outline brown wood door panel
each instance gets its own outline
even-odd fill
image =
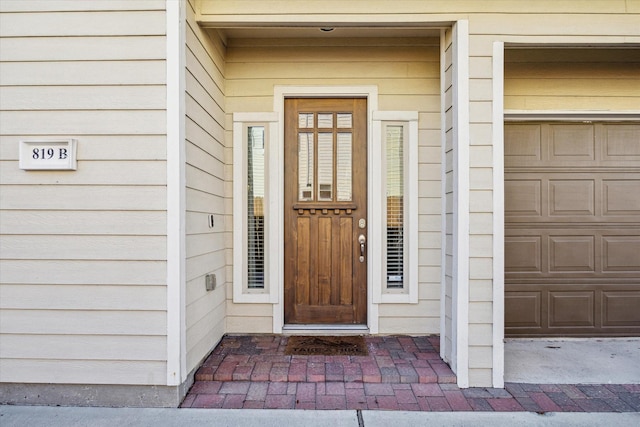
[[[640,123],[527,123],[506,125],[505,132],[505,334],[511,336],[611,336],[640,335],[640,161]]]
[[[294,98],[285,100],[285,235],[285,324],[366,324],[367,257],[360,261],[358,238],[361,234],[367,237],[366,133],[367,113],[365,99],[313,99]],[[363,228],[358,225],[361,220],[365,220]]]

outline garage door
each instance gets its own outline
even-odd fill
[[[514,123],[505,125],[505,332],[507,336],[619,336],[640,335],[640,123],[554,123]]]

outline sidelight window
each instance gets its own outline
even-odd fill
[[[274,114],[264,113],[235,113],[234,118],[233,136],[234,150],[234,163],[233,167],[234,179],[234,203],[233,230],[234,246],[233,293],[235,302],[271,302],[275,297],[275,290],[270,286],[268,262],[270,241],[268,237],[274,223],[268,208],[270,199],[269,163],[271,144],[275,139],[277,118]]]
[[[379,302],[399,303],[406,302],[417,303],[418,258],[417,254],[418,240],[418,196],[417,192],[418,172],[418,116],[417,112],[389,111],[389,112],[374,112],[374,130],[380,142],[381,173],[377,179],[383,192],[380,199],[382,230],[381,279]]]

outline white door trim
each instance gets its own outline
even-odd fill
[[[275,172],[269,176],[275,187],[269,186],[275,189],[271,206],[277,206],[275,214],[279,229],[274,231],[274,236],[277,241],[278,253],[284,254],[284,133],[284,100],[288,97],[367,97],[367,151],[368,163],[367,174],[369,241],[367,246],[368,260],[375,250],[379,250],[380,238],[375,238],[374,232],[382,227],[381,219],[373,218],[376,206],[374,199],[378,200],[381,196],[376,194],[372,187],[372,181],[373,171],[379,170],[375,163],[381,163],[374,155],[372,121],[373,111],[378,110],[378,87],[373,85],[361,86],[295,86],[275,85],[274,90],[274,106],[273,111],[278,114],[279,122],[279,129],[277,141],[272,146],[275,159],[271,165],[275,166]],[[279,287],[278,291],[279,297],[277,302],[273,306],[273,333],[282,333],[284,324],[284,259],[280,257],[270,257],[269,268],[277,274]],[[373,281],[382,279],[373,273],[373,263],[369,262],[367,269],[367,312],[369,332],[373,334],[378,333],[378,305],[373,303]]]

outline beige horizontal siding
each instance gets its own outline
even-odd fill
[[[56,12],[4,13],[0,16],[0,24],[3,28],[3,37],[13,37],[98,36],[165,35],[165,15],[163,10],[152,11],[146,10],[144,11],[102,11],[80,12],[60,14]]]
[[[104,235],[127,236],[135,235],[162,236],[166,231],[166,215],[161,211],[150,212],[120,211],[29,211],[22,210],[15,211],[0,211],[0,234],[6,235],[51,235],[63,237],[70,237],[74,235],[87,235],[100,236]]]
[[[247,41],[243,39],[233,39],[231,43],[233,47],[229,52],[226,59],[228,65],[239,62],[244,64],[248,57],[251,63],[258,62],[262,64],[269,63],[296,62],[308,64],[319,63],[330,63],[379,62],[379,57],[384,57],[386,61],[401,64],[414,63],[419,58],[433,58],[432,47],[438,43],[436,39],[425,40],[419,39],[406,39],[403,46],[403,40],[397,41],[391,46],[384,46],[372,45],[372,41],[368,39],[360,40],[349,39],[349,43],[336,49],[337,40],[332,38],[330,47],[325,39],[320,46],[319,41],[315,42],[316,46],[308,46],[314,42],[305,40],[304,44],[292,40],[286,45],[281,41],[279,46],[273,47],[278,42],[271,42],[269,46],[246,46]],[[302,45],[303,49],[295,49],[296,44]]]
[[[100,336],[90,335],[78,335],[74,336],[62,335],[19,335],[5,334],[0,336],[0,351],[4,357],[11,359],[46,359],[69,360],[85,359],[96,360],[156,360],[161,361],[167,339],[163,336],[129,336],[123,335],[110,337],[109,343]]]
[[[224,72],[224,47],[214,34],[210,35],[203,31],[195,22],[194,2],[190,1],[185,5],[187,9],[185,83],[186,97],[185,140],[186,160],[186,328],[187,372],[193,371],[213,348],[225,332],[225,312],[226,255],[225,238],[224,125],[225,91]],[[216,273],[217,288],[211,292],[205,289],[205,274]],[[214,215],[215,224],[211,229],[208,224],[208,215]]]
[[[496,32],[507,35],[516,35],[525,34],[529,36],[541,35],[548,36],[558,36],[578,34],[582,36],[624,36],[638,33],[638,17],[623,10],[613,13],[610,8],[606,15],[606,19],[603,19],[602,13],[591,10],[588,5],[592,2],[585,2],[583,11],[574,10],[559,14],[554,14],[550,10],[540,16],[534,14],[526,13],[526,9],[520,13],[502,14],[476,14],[469,21],[470,34],[496,34]]]
[[[166,304],[166,292],[163,285],[129,285],[125,286],[103,285],[94,287],[83,285],[60,285],[56,286],[42,285],[33,285],[21,283],[15,284],[5,284],[0,285],[2,296],[0,307],[8,309],[21,309],[96,310],[152,310],[156,311],[163,310]]]
[[[505,62],[505,108],[516,110],[611,110],[615,111],[626,110],[637,111],[640,104],[640,86],[637,79],[640,74],[640,56],[637,52],[618,49],[515,49],[506,51]]]
[[[162,85],[166,83],[166,74],[164,60],[152,60],[138,61],[134,59],[130,60],[108,61],[95,61],[83,62],[81,58],[73,61],[62,60],[37,62],[25,62],[15,61],[2,63],[2,86],[64,86],[69,85],[73,86],[82,85],[135,85],[158,84]],[[29,73],[23,72],[28,68]]]
[[[634,2],[622,0],[591,0],[576,6],[576,2],[571,0],[540,0],[533,2],[491,0],[483,1],[472,0],[449,2],[443,2],[436,0],[423,0],[419,2],[408,0],[397,0],[392,2],[381,0],[344,1],[340,0],[309,0],[302,2],[290,0],[202,0],[200,11],[203,19],[210,13],[213,19],[222,18],[239,20],[249,16],[255,16],[266,22],[278,20],[279,15],[300,15],[308,20],[321,15],[338,15],[345,21],[373,21],[382,14],[410,14],[404,19],[408,21],[419,19],[419,14],[483,13],[519,14],[523,13],[540,14],[549,14],[575,12],[577,8],[581,11],[602,14],[624,13],[630,8],[638,9]]]
[[[0,367],[0,376],[3,382],[14,383],[28,382],[24,378],[32,378],[39,383],[82,384],[125,384],[156,385],[166,383],[166,362],[151,360],[129,361],[119,360],[89,360],[29,359],[23,358],[19,359],[3,358]]]
[[[161,36],[134,36],[128,37],[123,36],[119,37],[51,37],[5,38],[2,42],[3,49],[0,53],[0,61],[14,62],[19,61],[51,61],[74,60],[83,61],[94,60],[98,61],[111,60],[147,60],[162,59],[166,56],[165,38]]]
[[[238,317],[232,316],[228,316],[226,320],[226,329],[229,334],[237,333],[254,334],[267,334],[273,332],[273,323],[272,316],[244,316]]]
[[[79,260],[87,259],[110,260],[163,260],[166,256],[166,238],[162,236],[115,236],[73,235],[69,236],[59,235],[5,235],[0,243],[0,251],[4,259],[14,259]]]
[[[166,314],[165,310],[159,311],[101,310],[70,310],[64,311],[48,309],[2,309],[0,313],[0,320],[3,334],[30,335],[68,335],[70,340],[76,335],[109,336],[166,336]]]
[[[156,186],[164,185],[166,181],[166,163],[162,161],[147,161],[99,161],[81,162],[80,167],[77,171],[71,174],[67,172],[42,172],[28,174],[16,167],[17,161],[0,161],[0,181],[6,185],[81,185],[85,186],[96,185],[123,186],[121,185]]]
[[[3,88],[3,95],[0,99],[0,110],[20,110],[24,111],[37,110],[162,110],[166,102],[166,89],[164,85],[145,85],[143,86],[84,86],[80,87],[64,86],[45,87],[35,86],[13,86]]]
[[[3,368],[7,366],[5,371],[1,373],[3,380],[8,381],[20,378],[21,370],[29,366],[39,369],[43,366],[54,366],[46,360],[55,360],[73,370],[82,369],[77,362],[81,360],[90,365],[107,368],[116,367],[115,375],[129,373],[135,377],[140,377],[141,373],[134,370],[149,372],[149,367],[145,368],[143,364],[153,364],[154,375],[161,375],[159,370],[164,364],[162,359],[166,346],[166,338],[162,336],[137,336],[115,335],[107,337],[94,335],[29,335],[1,334],[0,339],[0,351],[3,355]],[[63,375],[47,372],[39,372],[43,381],[72,382],[68,371]],[[87,372],[88,378],[104,378],[114,372],[111,371],[96,373]],[[122,363],[127,360],[136,362]],[[10,366],[12,372],[7,372]],[[85,378],[81,383],[87,383]]]
[[[19,135],[23,134],[36,135],[56,135],[110,134],[114,133],[114,124],[117,124],[117,134],[164,134],[166,124],[166,114],[163,110],[125,111],[120,110],[98,111],[84,111],[3,111],[0,121],[0,127],[4,135]]]
[[[431,317],[423,319],[416,325],[417,320],[414,318],[406,317],[402,318],[398,317],[381,317],[379,320],[379,329],[385,334],[393,334],[404,335],[408,333],[420,334],[425,333],[429,334],[436,333],[439,329],[439,318],[435,317]]]
[[[188,258],[199,254],[212,253],[225,250],[224,241],[220,236],[217,236],[212,233],[199,233],[195,234],[190,234],[190,245],[188,245],[186,255]]]
[[[295,78],[316,79],[320,80],[350,78],[359,75],[363,78],[381,78],[393,76],[406,76],[410,78],[432,78],[438,72],[437,63],[428,63],[419,61],[404,63],[371,62],[353,62],[329,63],[323,62],[319,64],[313,63],[297,63],[295,68],[289,67],[284,67],[280,64],[274,63],[268,63],[260,64],[260,74],[267,78]],[[229,79],[256,78],[256,72],[255,65],[250,63],[230,63],[227,67]]]
[[[66,185],[56,186],[54,192],[47,186],[35,186],[27,188],[22,185],[3,185],[0,195],[0,204],[3,209],[52,210],[135,210],[139,211],[158,210],[164,210],[166,206],[165,198],[165,188],[157,186],[116,186]]]
[[[66,12],[89,11],[116,11],[131,10],[135,11],[146,10],[165,10],[165,0],[94,0],[87,2],[75,0],[31,0],[27,1],[21,0],[3,0],[0,4],[0,12]]]
[[[92,1],[2,1],[0,5],[0,184],[0,268],[2,272],[0,288],[0,380],[21,383],[132,384],[166,384],[166,268],[166,54],[164,1]],[[76,171],[25,171],[18,168],[18,141],[74,137],[78,142]]]

